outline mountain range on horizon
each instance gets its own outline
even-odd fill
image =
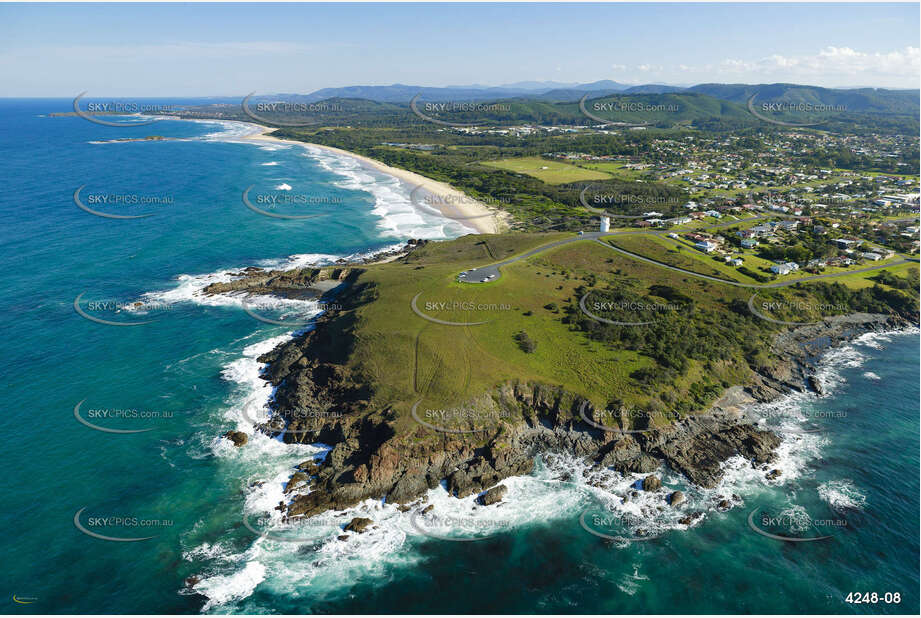
[[[522,82],[495,87],[474,85],[466,86],[431,87],[397,84],[386,86],[354,86],[320,89],[308,94],[282,93],[256,96],[260,101],[281,100],[311,103],[335,99],[363,100],[372,105],[406,106],[415,98],[421,103],[470,102],[491,103],[506,100],[527,117],[542,116],[554,109],[553,114],[587,97],[592,100],[630,96],[645,104],[671,103],[688,110],[695,109],[704,117],[714,114],[722,101],[724,115],[728,106],[742,111],[754,96],[761,102],[781,102],[811,108],[830,106],[847,113],[919,116],[919,90],[871,88],[837,89],[786,83],[762,84],[734,84],[704,83],[688,87],[665,84],[626,85],[608,80],[594,82],[574,85],[556,82]]]
[[[410,85],[397,83],[385,86],[375,85],[360,85],[324,88],[306,94],[292,93],[280,93],[264,96],[282,96],[295,98],[302,101],[313,102],[333,98],[354,98],[386,103],[406,103],[418,95],[420,100],[446,100],[465,101],[516,98],[527,98],[558,102],[577,100],[587,94],[597,96],[620,94],[658,94],[688,92],[698,92],[729,100],[742,100],[737,96],[731,96],[740,92],[746,93],[744,98],[769,90],[776,91],[779,87],[785,90],[810,91],[824,95],[818,98],[824,98],[833,92],[845,95],[883,93],[917,93],[919,89],[902,89],[867,87],[829,88],[800,84],[781,83],[769,84],[739,84],[703,83],[694,85],[654,83],[635,85],[626,84],[610,80],[601,80],[587,83],[569,83],[550,81],[525,81],[493,86],[479,84],[463,85],[452,85],[441,87]],[[714,92],[721,92],[725,96],[717,96]]]

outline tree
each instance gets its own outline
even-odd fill
[[[532,353],[536,350],[537,344],[534,340],[532,340],[526,332],[522,330],[517,333],[514,337],[518,344],[520,349],[526,353]]]

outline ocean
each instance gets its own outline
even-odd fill
[[[742,460],[729,460],[723,483],[710,490],[688,487],[679,475],[660,469],[664,485],[684,491],[697,517],[689,524],[642,493],[625,504],[611,496],[625,493],[641,476],[594,471],[563,455],[541,457],[532,476],[508,479],[509,494],[501,507],[487,513],[436,488],[427,497],[442,516],[471,524],[465,542],[378,500],[287,528],[273,511],[296,464],[325,454],[325,445],[287,445],[252,432],[252,420],[271,395],[256,359],[296,331],[258,316],[303,324],[324,309],[314,299],[267,300],[254,317],[237,297],[201,295],[206,284],[228,280],[246,266],[288,268],[374,254],[414,238],[449,239],[471,230],[412,206],[409,186],[347,158],[299,146],[248,140],[255,128],[241,123],[164,120],[143,127],[109,127],[48,112],[67,112],[70,100],[2,100],[0,106],[0,150],[3,156],[2,308],[4,385],[3,520],[9,613],[917,613],[919,606],[919,389],[919,331],[866,335],[825,355],[820,376],[827,395],[798,394],[754,410],[784,436],[772,481]],[[370,516],[375,527],[340,541],[341,527],[354,516]],[[233,428],[251,435],[248,445],[238,449],[220,435]],[[878,593],[878,603],[847,603],[848,593]],[[625,525],[642,522],[644,539],[625,539]],[[807,542],[778,541],[771,534],[821,539]]]

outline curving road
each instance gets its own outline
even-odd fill
[[[838,273],[830,273],[810,276],[788,281],[766,284],[749,284],[706,275],[663,263],[622,249],[596,239],[601,245],[632,258],[695,277],[738,287],[760,289],[783,287],[797,283],[819,279],[836,277],[882,269],[914,261],[906,258],[896,262]]]
[[[501,275],[499,267],[507,265],[521,260],[555,247],[576,241],[590,239],[596,240],[600,237],[610,235],[610,233],[590,232],[582,235],[553,242],[549,244],[541,246],[516,257],[497,263],[465,271],[458,276],[458,281],[465,283],[484,283],[483,279],[490,278],[490,280],[498,279]]]
[[[517,262],[555,247],[583,240],[592,240],[607,248],[632,258],[687,275],[719,283],[745,288],[759,289],[778,288],[813,280],[836,277],[877,270],[919,261],[902,256],[902,260],[882,265],[872,266],[840,273],[830,273],[810,276],[788,281],[766,284],[749,284],[711,276],[680,268],[622,249],[601,241],[601,237],[624,235],[642,235],[661,236],[668,233],[664,231],[647,232],[630,230],[618,232],[589,232],[582,235],[557,241],[538,247],[520,255],[501,262],[465,271],[458,276],[458,281],[465,283],[482,283],[496,280],[501,277],[500,267]],[[713,229],[727,226],[726,223],[706,228]],[[735,221],[727,225],[735,225],[741,221]],[[761,218],[755,217],[749,220]]]

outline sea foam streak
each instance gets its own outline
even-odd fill
[[[280,489],[293,470],[289,469],[247,496],[245,510],[249,517],[270,515],[278,521],[278,527],[269,531],[288,530],[304,542],[290,542],[266,538],[259,539],[238,561],[234,571],[217,575],[222,583],[234,580],[258,562],[270,575],[264,584],[279,594],[297,596],[308,591],[335,591],[363,579],[381,577],[393,566],[416,564],[420,557],[416,549],[420,543],[442,542],[424,534],[413,524],[413,512],[402,513],[394,505],[370,499],[349,509],[304,520],[291,526],[282,527],[279,514],[271,509],[281,498]],[[540,524],[576,514],[587,498],[584,492],[548,478],[514,477],[502,482],[510,489],[503,504],[484,507],[476,504],[476,495],[456,500],[440,485],[426,494],[424,505],[434,505],[434,514],[441,518],[475,522],[477,535],[489,536],[530,524]],[[237,601],[241,597],[225,595],[225,586],[218,587],[219,595],[196,586],[196,590],[209,597],[208,608],[220,607],[220,611],[228,611],[227,603]],[[367,517],[376,523],[362,534],[348,534],[346,541],[338,538],[344,534],[342,528],[354,517]],[[448,536],[459,534],[449,528],[436,528],[423,525],[423,530]],[[204,547],[194,552],[199,556],[209,550]],[[255,608],[234,606],[239,610]]]

